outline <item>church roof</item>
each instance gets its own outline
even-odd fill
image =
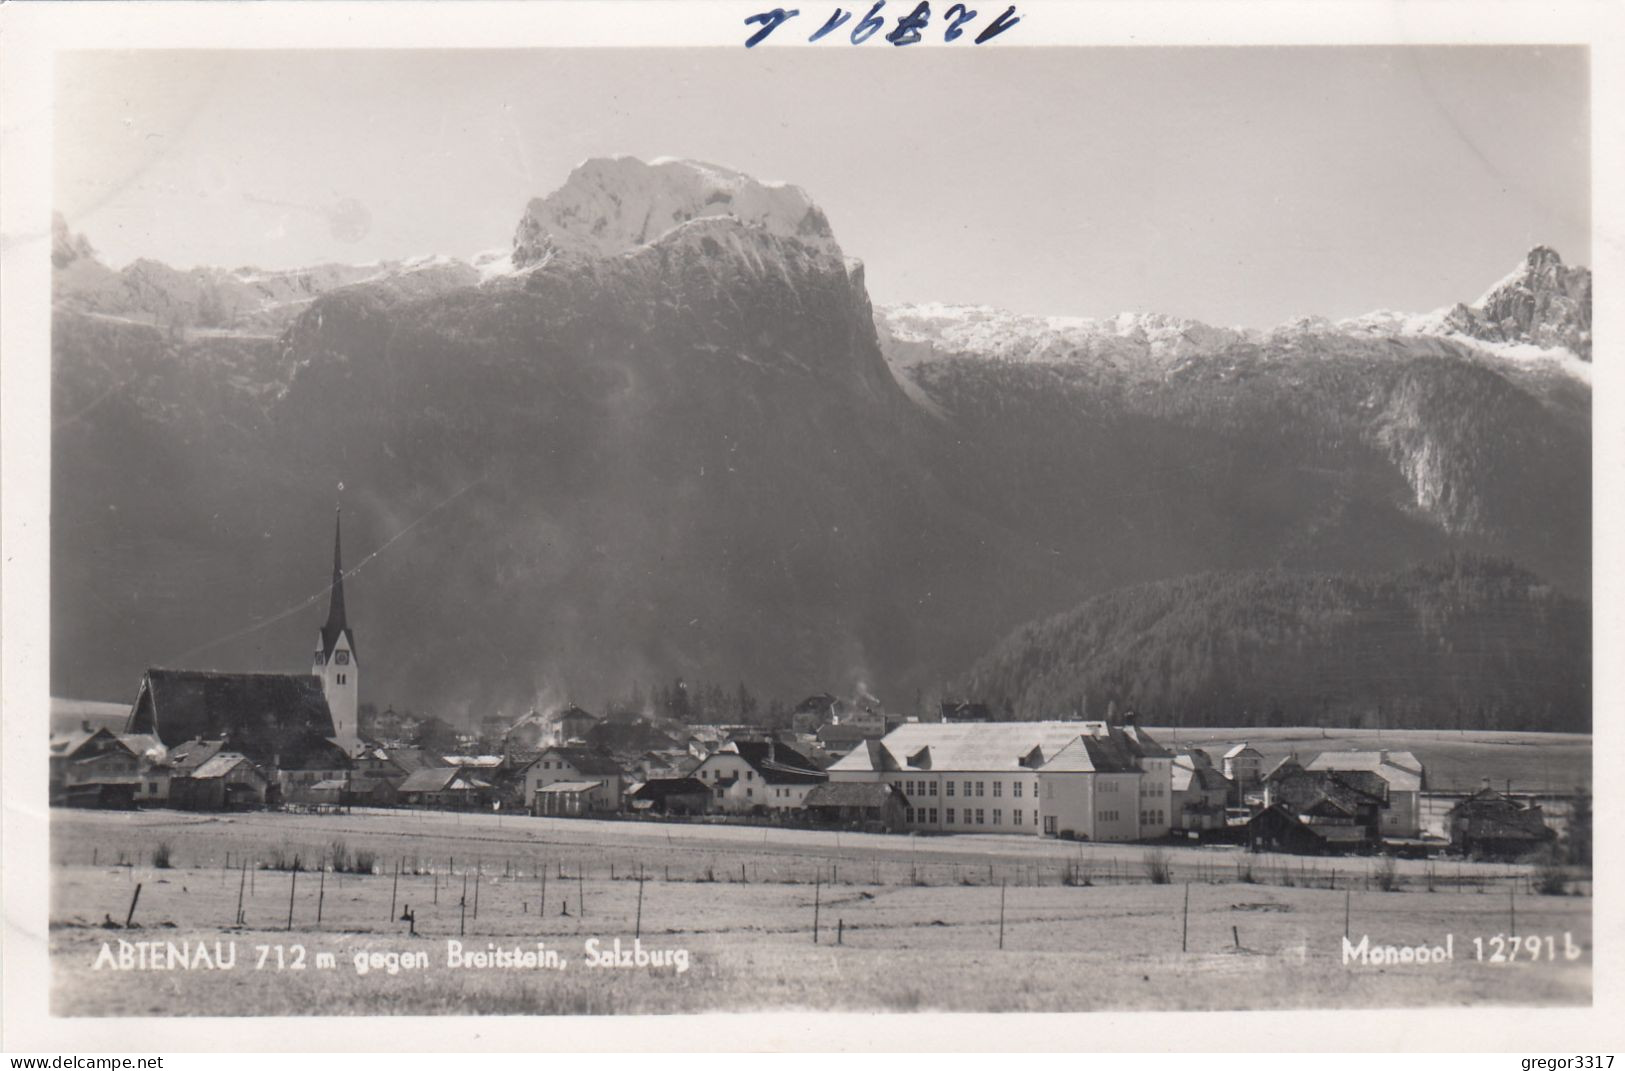
[[[126,732],[155,734],[168,748],[194,738],[227,738],[232,748],[262,762],[307,745],[311,737],[324,738],[334,735],[332,719],[320,679],[312,675],[252,673],[230,673],[152,668],[146,672]]]
[[[343,585],[344,575],[342,565],[340,539],[340,523],[336,514],[335,522],[334,565],[328,618],[321,630],[322,655],[324,662],[330,659],[341,635],[346,638],[353,657],[356,648],[353,634],[348,627],[345,612]]]

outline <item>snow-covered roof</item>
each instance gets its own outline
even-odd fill
[[[1343,771],[1361,771],[1375,773],[1388,783],[1390,790],[1405,791],[1419,791],[1424,787],[1425,775],[1421,762],[1409,751],[1379,751],[1335,751],[1322,753],[1306,766],[1310,770]]]

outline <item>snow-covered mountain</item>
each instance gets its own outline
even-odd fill
[[[765,183],[730,169],[696,161],[664,158],[647,163],[631,156],[590,159],[574,169],[560,188],[529,203],[514,238],[512,260],[517,269],[535,264],[554,254],[571,253],[604,257],[655,243],[669,231],[696,220],[725,218],[778,237],[794,238],[805,245],[838,257],[842,254],[823,213],[800,188],[785,184]]]
[[[174,333],[198,332],[262,337],[277,334],[306,310],[319,295],[350,285],[382,285],[421,295],[476,283],[481,273],[472,266],[449,256],[429,255],[395,261],[353,265],[327,264],[292,270],[202,267],[182,271],[150,259],[139,259],[117,271],[100,262],[86,237],[72,234],[60,214],[53,219],[54,302],[57,307],[111,320],[154,325]]]
[[[1091,321],[932,305],[873,310],[861,266],[847,256],[808,195],[705,163],[590,160],[522,211],[511,247],[460,262],[446,257],[288,273],[171,269],[145,261],[114,273],[64,227],[58,235],[53,353],[53,686],[59,694],[116,696],[146,666],[306,597],[320,574],[334,486],[344,483],[346,547],[392,547],[355,578],[354,606],[380,697],[441,714],[528,702],[544,684],[598,696],[633,679],[746,679],[754,691],[788,696],[863,680],[901,696],[954,677],[1010,628],[1124,584],[1232,568],[1390,569],[1465,549],[1509,556],[1572,592],[1589,587],[1590,388],[1547,357],[1510,363],[1492,347],[1547,345],[1588,310],[1588,297],[1546,258],[1469,309],[1478,319],[1378,315],[1252,332],[1150,314]],[[267,652],[306,650],[299,615],[209,651],[207,665],[266,668]]]
[[[1232,347],[1270,345],[1313,349],[1321,355],[1349,347],[1370,354],[1373,340],[1399,343],[1388,352],[1409,356],[1441,350],[1425,344],[1431,340],[1454,341],[1476,356],[1559,370],[1590,383],[1590,272],[1584,268],[1567,268],[1551,248],[1536,247],[1517,268],[1476,302],[1423,313],[1404,313],[1382,310],[1340,320],[1308,315],[1266,330],[1216,326],[1165,314],[1126,313],[1100,320],[1063,316],[1030,316],[984,306],[901,304],[877,307],[876,320],[894,369],[959,356],[1041,364],[1088,363],[1131,377],[1158,378],[1192,358],[1222,358]]]

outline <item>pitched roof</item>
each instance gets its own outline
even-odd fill
[[[1047,721],[1043,722],[910,722],[899,725],[878,742],[879,748],[857,748],[829,768],[833,771],[871,771],[902,769],[901,757],[917,753],[929,746],[933,770],[1013,772],[1032,770],[1027,760],[1036,747],[1046,759],[1054,756],[1083,733],[1084,727],[1080,722]],[[889,760],[893,766],[875,765]]]
[[[797,784],[823,781],[826,777],[807,757],[794,749],[774,740],[761,741],[739,740],[727,744],[722,754],[731,749],[736,752],[770,784]]]
[[[418,792],[435,792],[444,791],[454,788],[466,788],[473,787],[473,783],[469,778],[465,777],[461,768],[453,766],[444,767],[427,767],[414,770],[398,787],[398,791],[403,793]],[[453,783],[459,781],[463,782],[459,786]]]
[[[1147,731],[1135,724],[1128,724],[1121,727],[1108,726],[1108,732],[1114,736],[1120,734],[1125,741],[1128,751],[1138,758],[1170,758],[1174,754],[1153,738]]]
[[[1365,771],[1376,773],[1395,791],[1421,791],[1424,786],[1425,776],[1423,766],[1410,751],[1338,751],[1321,753],[1306,767],[1312,770]]]
[[[155,734],[167,747],[195,737],[216,737],[229,733],[234,747],[261,761],[281,750],[298,746],[312,734],[324,739],[333,735],[333,722],[320,679],[312,675],[253,673],[227,673],[149,668],[125,732]]]
[[[189,774],[195,780],[206,780],[225,776],[241,764],[250,762],[246,756],[235,752],[221,752],[212,756]]]
[[[570,767],[580,774],[592,776],[608,776],[625,777],[625,772],[610,754],[581,747],[553,747],[546,750],[532,763],[548,756],[553,756],[569,763]]]
[[[1171,789],[1177,792],[1192,791],[1222,791],[1228,788],[1229,782],[1221,772],[1209,765],[1205,765],[1193,760],[1190,756],[1182,755],[1175,758],[1170,768],[1171,782]]]
[[[333,574],[328,618],[320,630],[323,660],[330,658],[341,635],[347,639],[350,650],[355,652],[355,642],[346,620],[343,586],[344,575],[341,560],[340,535],[340,520],[336,511]]]
[[[889,783],[868,781],[828,781],[817,785],[808,792],[804,800],[804,807],[830,806],[872,808],[884,807],[891,799],[906,805],[906,798]]]
[[[603,782],[595,781],[559,781],[538,788],[536,793],[549,794],[578,794],[592,791],[603,786]]]
[[[223,740],[204,740],[195,738],[177,744],[169,750],[169,765],[176,774],[186,774],[198,768],[227,748]]]
[[[164,756],[166,749],[156,735],[147,733],[120,733],[116,735],[120,743],[137,756],[161,760]]]
[[[1118,739],[1081,734],[1039,767],[1041,772],[1137,773],[1138,769],[1132,756]]]
[[[674,795],[709,794],[710,788],[705,783],[693,778],[684,777],[680,778],[652,778],[638,786],[630,795],[641,800],[652,800],[663,799]]]
[[[1319,770],[1303,770],[1280,777],[1273,781],[1271,787],[1271,799],[1285,804],[1298,813],[1306,813],[1323,801],[1331,802],[1348,814],[1354,814],[1363,806],[1387,806],[1386,785],[1379,782],[1374,784],[1333,771]],[[1373,793],[1372,788],[1380,789]]]
[[[448,765],[438,756],[422,748],[384,748],[386,757],[392,761],[404,771],[410,773],[422,769],[435,769],[444,768]]]
[[[1223,757],[1228,759],[1237,757],[1245,752],[1250,751],[1261,756],[1263,754],[1246,742],[1242,742],[1235,745],[1224,752]]]
[[[72,757],[92,739],[104,734],[111,739],[117,739],[117,735],[110,730],[102,728],[90,731],[76,730],[55,734],[50,738],[49,747],[52,755]]]

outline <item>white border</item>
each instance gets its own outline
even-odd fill
[[[426,1018],[377,1019],[50,1019],[43,922],[48,895],[46,798],[49,406],[49,232],[52,72],[55,51],[73,48],[286,48],[742,47],[745,15],[779,5],[821,12],[833,3],[793,0],[737,3],[612,2],[430,4],[421,1],[268,3],[15,3],[0,5],[0,467],[0,673],[4,786],[4,1048],[8,1051],[370,1050],[384,1046],[417,1051],[571,1049],[788,1050],[1268,1050],[1521,1050],[1553,1054],[1605,1050],[1625,1039],[1615,1008],[1624,1007],[1618,956],[1625,924],[1618,891],[1619,853],[1606,835],[1598,840],[1594,1008],[1047,1015],[720,1015],[601,1019]],[[1625,430],[1617,400],[1625,224],[1617,191],[1625,190],[1618,102],[1625,101],[1625,6],[1581,2],[1430,2],[1103,0],[1087,3],[1017,2],[1024,23],[988,47],[1295,44],[1590,44],[1593,77],[1593,265],[1597,291],[1594,405],[1597,817],[1603,831],[1618,830],[1625,815],[1618,784],[1620,731],[1609,724],[1623,692],[1611,652],[1622,651],[1621,567],[1611,553],[1620,521],[1615,504]],[[760,47],[847,48],[843,41],[806,45],[805,34],[784,33]]]

